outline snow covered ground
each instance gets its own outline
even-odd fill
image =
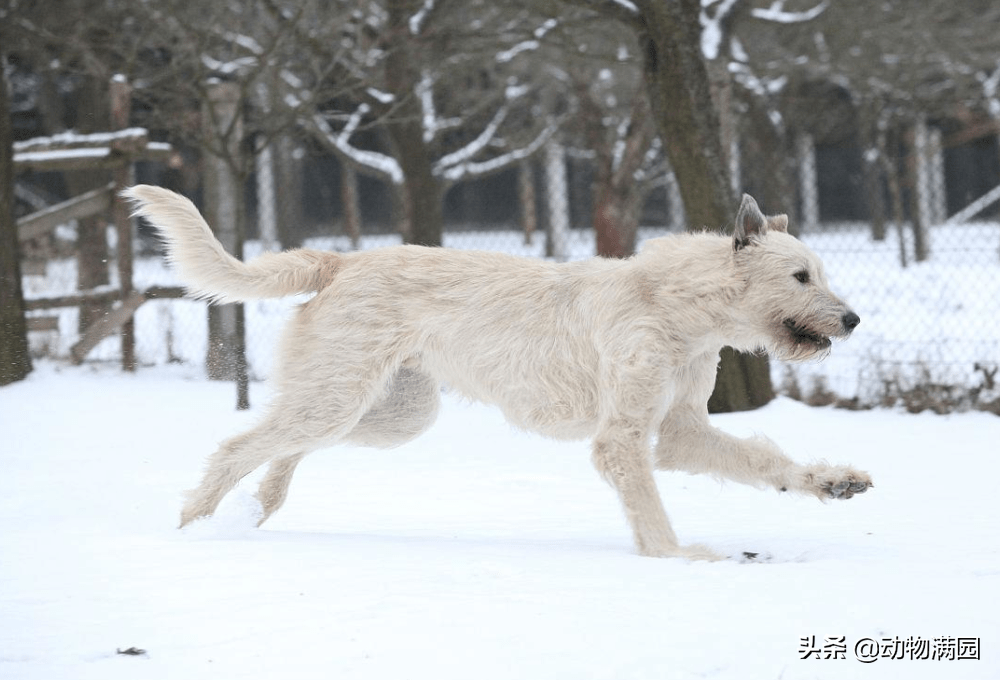
[[[3,474],[0,478],[0,679],[267,678],[486,680],[490,679],[829,678],[1000,678],[1000,547],[997,540],[1000,418],[983,412],[943,416],[816,409],[783,398],[756,412],[713,417],[715,424],[738,435],[766,432],[796,458],[849,462],[872,473],[876,488],[849,501],[828,504],[680,474],[657,474],[665,504],[683,543],[700,542],[731,555],[758,551],[767,561],[702,563],[638,557],[613,493],[592,470],[586,443],[557,443],[511,430],[494,410],[448,399],[438,424],[422,438],[393,452],[340,448],[317,452],[302,464],[285,508],[260,530],[252,529],[252,485],[239,486],[213,519],[176,531],[181,490],[196,483],[202,461],[219,440],[249,425],[266,399],[266,386],[253,384],[254,412],[234,413],[232,385],[204,382],[191,366],[147,367],[132,377],[92,365],[74,369],[43,362],[26,382],[0,388]],[[979,638],[980,660],[857,659],[858,641],[919,638],[945,649],[960,638]],[[801,658],[810,645],[835,655],[842,648],[844,659]],[[115,652],[133,647],[146,651],[135,657]]]

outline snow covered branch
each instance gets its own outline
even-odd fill
[[[454,182],[476,176],[481,176],[502,170],[513,164],[530,157],[535,153],[551,138],[561,125],[561,119],[550,118],[548,125],[527,145],[490,159],[478,162],[463,162],[457,165],[443,169],[441,174],[444,179]]]
[[[320,114],[313,115],[312,122],[324,141],[351,163],[362,169],[390,180],[394,184],[399,185],[403,184],[404,179],[402,170],[395,158],[378,152],[360,149],[350,144],[350,138],[356,131],[364,117],[370,110],[367,104],[362,104],[352,113],[344,127],[339,133],[333,130],[326,119]]]
[[[495,55],[495,61],[498,63],[506,63],[512,61],[519,53],[533,51],[539,49],[541,39],[553,28],[558,25],[558,19],[550,18],[533,32],[533,38],[521,42],[506,50],[500,52]]]
[[[740,0],[702,0],[702,10],[698,16],[702,27],[701,42],[702,53],[706,60],[712,61],[718,57],[724,33],[723,22]]]
[[[435,7],[435,0],[425,0],[420,9],[412,15],[409,21],[409,27],[411,35],[420,35],[428,16]]]
[[[439,159],[434,167],[435,174],[442,174],[446,175],[449,168],[456,166],[467,161],[483,150],[493,139],[499,127],[506,118],[510,108],[505,104],[498,109],[491,120],[475,139],[463,147]]]
[[[829,0],[824,0],[814,7],[806,11],[796,12],[786,11],[784,8],[785,0],[775,0],[769,8],[756,8],[751,10],[751,16],[758,19],[780,23],[798,23],[810,21],[816,18],[825,11],[829,4]]]
[[[568,4],[591,10],[611,19],[616,20],[625,25],[639,29],[643,28],[642,14],[637,4],[631,0],[567,0]],[[658,2],[663,0],[653,0]]]

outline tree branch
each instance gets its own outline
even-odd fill
[[[644,27],[643,12],[640,7],[642,0],[635,2],[631,0],[560,0],[565,4],[592,11],[605,17],[619,22],[628,27],[638,31]],[[663,0],[652,0],[658,2]]]

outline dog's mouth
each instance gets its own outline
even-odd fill
[[[816,332],[791,318],[784,320],[783,324],[788,331],[793,342],[797,345],[804,345],[813,348],[818,351],[829,349],[832,343],[830,337]]]

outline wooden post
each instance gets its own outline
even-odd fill
[[[123,302],[129,299],[133,291],[133,271],[132,222],[127,204],[120,195],[121,191],[133,184],[133,169],[131,158],[129,158],[113,171],[112,214],[117,234],[117,267],[119,279],[119,288]],[[114,131],[128,128],[131,108],[131,87],[123,75],[115,75],[110,84],[110,98],[111,126]],[[120,334],[121,344],[122,370],[132,372],[136,369],[135,346],[135,330],[134,319],[130,316],[121,326]]]
[[[110,284],[107,229],[109,219],[107,214],[95,214],[77,220],[77,290],[86,291]],[[75,103],[78,110],[78,133],[91,133],[106,132],[111,118],[109,107],[108,82],[104,79],[91,76],[83,76]],[[110,167],[105,170],[97,170],[92,162],[86,164],[65,175],[66,186],[70,195],[75,196],[107,184]],[[89,326],[110,310],[110,305],[88,304],[80,305],[78,321],[79,332],[83,334]]]
[[[280,245],[285,248],[301,247],[302,237],[301,164],[301,158],[304,152],[296,146],[295,140],[286,134],[277,139],[276,154],[277,195],[281,198],[280,207],[276,207],[278,238]]]
[[[88,353],[102,340],[117,331],[121,331],[125,326],[133,323],[134,313],[146,299],[142,292],[132,290],[121,302],[120,305],[94,322],[82,335],[80,339],[70,350],[73,363],[78,365],[82,363]],[[134,370],[134,366],[130,369],[126,368],[125,370]]]
[[[546,247],[546,254],[559,261],[568,260],[568,242],[570,222],[569,202],[565,151],[562,145],[551,140],[545,147],[544,156],[546,195],[548,210],[548,229]]]
[[[933,225],[941,225],[947,218],[947,201],[944,162],[943,136],[940,128],[934,127],[929,129],[927,154],[930,167],[931,202],[931,220]]]
[[[347,162],[341,162],[341,200],[343,208],[344,228],[351,241],[352,248],[357,251],[360,247],[361,223],[356,170]]]
[[[682,197],[677,179],[672,169],[668,169],[665,179],[665,189],[667,197],[667,226],[669,231],[674,232],[683,232],[687,229],[685,212]]]
[[[885,150],[880,147],[878,140],[878,133],[874,122],[864,115],[862,129],[862,136],[864,147],[862,154],[864,191],[871,227],[872,240],[880,242],[886,240],[886,208],[883,187],[880,159]]]
[[[920,117],[914,124],[906,136],[909,148],[906,160],[907,166],[908,183],[910,188],[911,221],[914,244],[914,259],[918,262],[925,261],[929,256],[929,241],[928,230],[932,219],[931,214],[932,207],[930,167],[927,150],[928,144],[928,130],[924,120]]]
[[[257,215],[258,235],[264,251],[275,251],[280,250],[277,222],[277,199],[275,175],[274,143],[270,143],[258,151],[256,158]]]
[[[820,221],[819,208],[817,172],[815,148],[812,135],[805,133],[800,133],[796,139],[797,152],[799,164],[799,183],[801,202],[801,214],[800,226],[801,232],[814,231]]]
[[[521,207],[522,224],[525,245],[532,245],[533,235],[537,229],[536,197],[534,175],[534,168],[532,160],[528,159],[519,163],[517,170],[519,199]]]

